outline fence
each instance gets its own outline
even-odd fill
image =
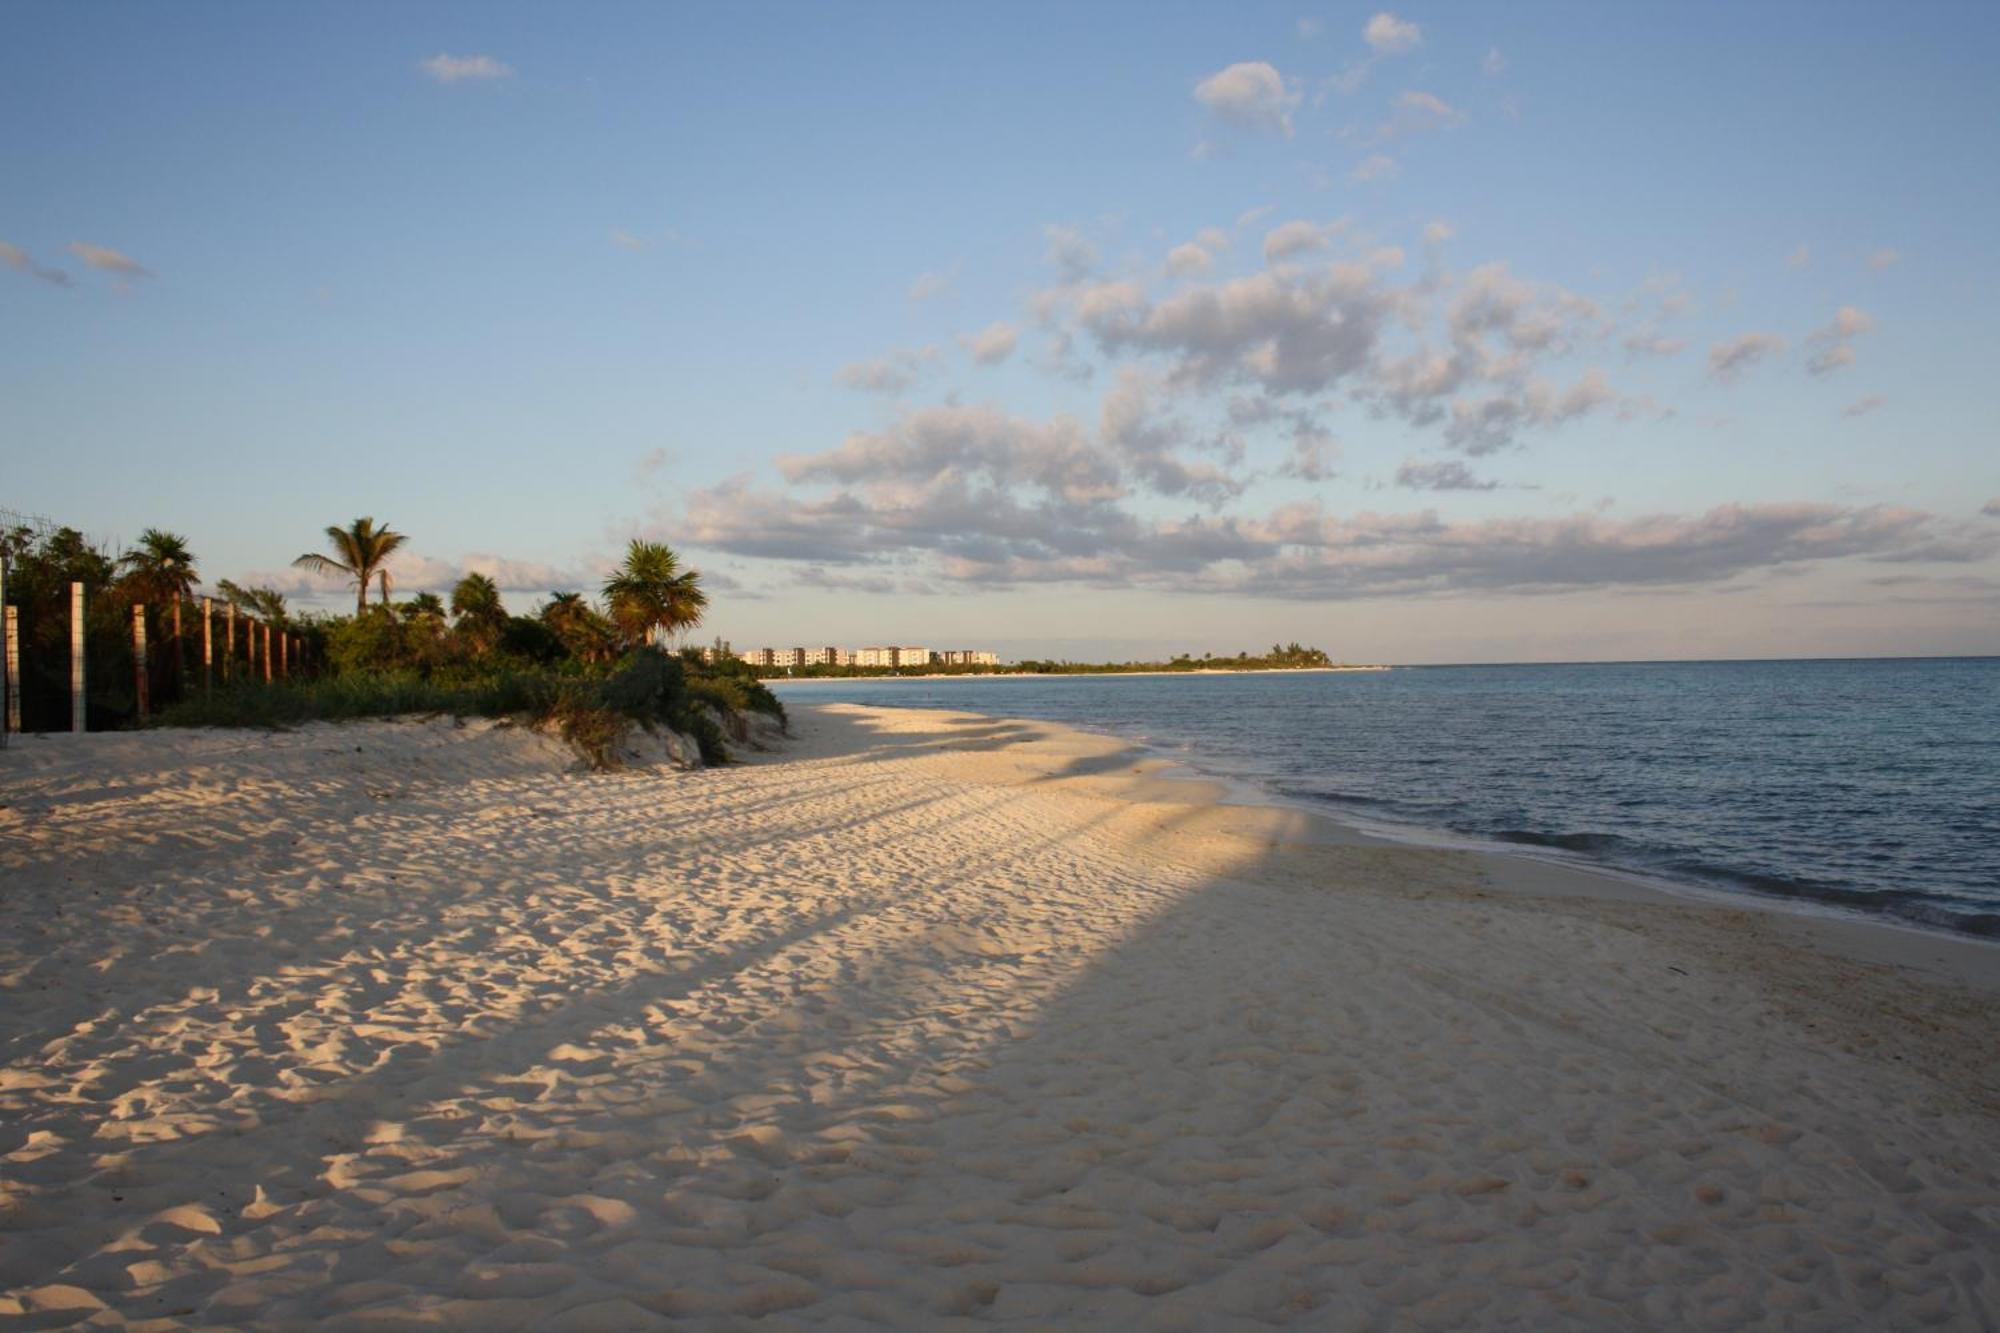
[[[109,729],[146,721],[156,706],[244,681],[278,682],[317,671],[308,637],[250,615],[235,603],[210,597],[179,597],[158,605],[135,600],[113,582],[54,578],[42,567],[35,581],[19,579],[6,554],[0,554],[0,606],[4,606],[4,658],[0,661],[0,747],[21,731]],[[19,516],[0,509],[0,520]]]

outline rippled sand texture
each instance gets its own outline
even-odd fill
[[[563,1330],[991,1322],[1203,1329],[1268,1323],[1347,1328],[1991,1328],[2000,1323],[2000,1122],[1993,1080],[1995,1003],[1884,967],[1809,955],[1737,913],[1497,893],[1466,855],[1327,842],[1296,815],[1213,806],[1207,789],[1141,774],[1106,741],[962,715],[831,708],[806,713],[789,755],[717,771],[572,775],[550,743],[514,730],[412,723],[310,728],[293,734],[27,739],[0,768],[0,1324]]]

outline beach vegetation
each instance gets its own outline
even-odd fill
[[[334,524],[326,528],[325,533],[331,554],[307,552],[291,561],[295,567],[322,574],[345,575],[355,583],[357,591],[357,615],[367,610],[368,587],[372,578],[382,573],[383,600],[387,601],[387,578],[383,566],[390,555],[406,543],[407,537],[375,522],[371,516],[354,519],[346,528]]]
[[[666,544],[632,539],[622,562],[605,581],[602,589],[610,620],[622,645],[629,647],[698,627],[708,602],[697,570],[682,567],[677,554]]]

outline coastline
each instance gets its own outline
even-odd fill
[[[2000,1011],[1987,943],[1692,903],[1513,858],[1385,843],[1316,813],[1227,803],[1227,789],[1105,735],[959,712],[798,704],[789,747],[724,769],[576,775],[554,742],[494,724],[354,723],[281,733],[149,733],[52,738],[0,758],[0,1313],[34,1324],[169,1318],[246,1327],[640,1328],[736,1322],[1210,1327],[1234,1322],[1478,1327],[1979,1325],[2000,1303],[2000,1272],[1985,1260],[2000,1189],[2000,1075],[1987,1057]]]
[[[994,671],[980,672],[925,673],[916,675],[761,677],[766,684],[843,683],[906,680],[916,681],[1014,679],[1038,679],[1045,680],[1078,678],[1273,675],[1328,674],[1389,671],[1397,668],[1388,665],[1341,665],[1328,667],[1263,668],[1199,668],[1182,671],[1120,670],[1061,672]]]

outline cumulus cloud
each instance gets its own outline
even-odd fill
[[[1296,254],[1324,249],[1329,245],[1333,227],[1303,220],[1293,220],[1280,225],[1267,233],[1263,245],[1263,255],[1267,262],[1275,262]]]
[[[67,250],[87,266],[128,280],[145,278],[153,276],[150,271],[128,256],[112,249],[77,241],[69,243]]]
[[[1005,361],[1014,352],[1019,332],[1007,322],[995,322],[977,334],[962,336],[960,340],[971,354],[974,361],[982,365],[996,365]]]
[[[1046,260],[1057,273],[1059,281],[1065,284],[1080,283],[1091,274],[1099,260],[1097,250],[1075,227],[1052,223],[1043,229],[1047,243]]]
[[[412,552],[406,547],[387,560],[392,598],[401,599],[419,592],[446,593],[468,574],[478,573],[492,579],[503,593],[548,595],[551,591],[589,587],[599,581],[601,573],[540,562],[517,560],[489,553],[472,552],[454,561]],[[280,570],[249,570],[237,580],[247,586],[270,587],[290,597],[344,603],[353,596],[353,583],[344,576],[321,574],[288,566]],[[370,587],[371,603],[377,589]]]
[[[1886,403],[1886,398],[1879,394],[1871,394],[1846,405],[1840,410],[1843,416],[1853,418],[1865,416],[1877,410]]]
[[[27,252],[19,247],[5,241],[0,241],[0,263],[55,286],[68,287],[73,285],[70,275],[64,271],[45,267],[34,262]]]
[[[1855,354],[1851,345],[1855,338],[1872,331],[1874,324],[1872,317],[1855,307],[1843,306],[1838,309],[1832,321],[1811,333],[1806,340],[1810,353],[1807,363],[1808,372],[1816,376],[1824,376],[1853,364]]]
[[[1360,160],[1350,173],[1351,179],[1359,184],[1394,178],[1399,172],[1399,166],[1395,158],[1382,154],[1372,154]]]
[[[1873,252],[1867,257],[1867,263],[1870,268],[1880,271],[1894,266],[1900,262],[1902,257],[1896,249],[1884,247]]]
[[[1169,252],[1166,262],[1167,272],[1173,276],[1183,276],[1206,273],[1212,267],[1212,257],[1208,249],[1191,242],[1177,246]]]
[[[691,495],[680,528],[691,546],[830,564],[871,565],[968,585],[1064,584],[1312,600],[1483,591],[1550,591],[1594,587],[1699,585],[1837,559],[1967,559],[1981,549],[1976,543],[1941,544],[1937,521],[1915,510],[1811,504],[1723,505],[1698,515],[1659,514],[1618,521],[1597,514],[1448,523],[1432,512],[1335,515],[1314,502],[1286,504],[1260,514],[1146,518],[1109,499],[1026,498],[960,473],[947,472],[893,485],[808,498],[753,490],[741,479]]]
[[[903,393],[913,386],[927,365],[935,359],[938,351],[933,345],[920,348],[898,350],[873,360],[853,363],[843,367],[835,374],[836,381],[846,387],[858,391],[896,395]]]
[[[1197,82],[1193,96],[1224,122],[1245,129],[1275,132],[1290,138],[1294,131],[1292,114],[1301,97],[1268,62],[1238,62]]]
[[[949,294],[952,290],[952,282],[947,275],[934,272],[926,272],[919,275],[912,283],[908,292],[908,300],[919,303],[939,298]]]
[[[1422,42],[1421,28],[1418,24],[1400,18],[1391,12],[1383,11],[1372,16],[1365,26],[1363,32],[1364,39],[1374,51],[1385,54],[1403,54],[1415,48]]]
[[[1769,357],[1782,354],[1786,347],[1786,341],[1777,335],[1753,332],[1710,346],[1709,365],[1711,376],[1725,383],[1732,383],[1750,368]]]
[[[1424,223],[1424,245],[1442,245],[1459,233],[1450,224],[1441,218],[1435,221]]]
[[[460,56],[441,53],[419,62],[418,68],[435,81],[448,84],[464,81],[480,81],[501,79],[513,76],[514,69],[489,55],[479,54]]]
[[[1434,463],[1421,463],[1412,458],[1396,469],[1396,485],[1415,491],[1488,491],[1496,489],[1500,484],[1474,475],[1472,469],[1454,457]]]
[[[1419,90],[1406,90],[1399,94],[1393,106],[1391,117],[1375,130],[1373,142],[1384,143],[1433,130],[1449,128],[1462,124],[1465,118],[1463,113],[1434,94]]]

